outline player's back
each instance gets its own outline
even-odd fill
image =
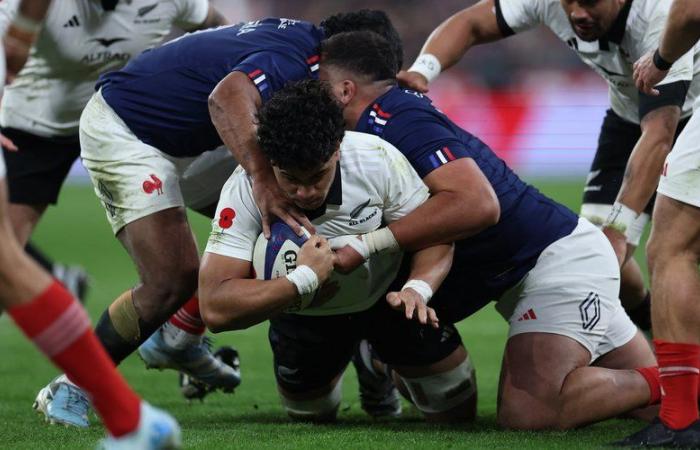
[[[424,177],[434,170],[456,159],[467,157],[473,159],[489,181],[498,197],[501,211],[499,223],[469,238],[456,242],[454,267],[465,274],[464,284],[474,296],[486,301],[491,300],[516,283],[532,268],[543,249],[560,238],[569,234],[577,225],[578,217],[569,209],[546,197],[533,187],[525,183],[484,143],[452,122],[447,116],[435,108],[429,98],[421,94],[395,87],[376,100],[360,119],[356,130],[378,135],[398,148],[409,160],[420,176]],[[465,205],[465,213],[469,214],[469,205]],[[475,303],[475,309],[481,306]]]
[[[313,76],[317,68],[316,54],[322,35],[319,29],[307,22],[275,18],[267,19],[192,33],[141,54],[121,70],[103,75],[98,84],[107,103],[112,107],[139,139],[173,156],[194,156],[217,147],[222,143],[209,117],[208,97],[219,82],[234,70],[248,74],[264,100],[287,82]]]

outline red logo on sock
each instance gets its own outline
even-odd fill
[[[145,193],[151,194],[155,191],[160,196],[163,192],[163,183],[155,174],[151,174],[150,177],[151,179],[143,182],[142,186]]]
[[[219,219],[219,226],[224,229],[228,229],[233,225],[233,221],[236,215],[235,211],[231,208],[225,208],[220,212]]]

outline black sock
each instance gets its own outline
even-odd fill
[[[129,342],[122,337],[115,329],[109,314],[109,310],[105,310],[101,316],[95,328],[95,333],[115,364],[119,364],[139,347],[142,343],[146,341],[150,336],[158,327],[151,324],[148,324],[139,319],[139,338],[137,341]]]

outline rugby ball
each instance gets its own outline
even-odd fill
[[[297,258],[301,247],[308,238],[304,236],[298,236],[285,222],[277,221],[271,225],[269,241],[261,232],[256,242],[253,255],[253,269],[256,278],[262,280],[270,280],[285,276],[297,267]],[[308,305],[316,293],[310,293],[305,295],[297,302],[285,311],[292,312],[301,310],[303,305]]]

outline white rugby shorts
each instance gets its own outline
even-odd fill
[[[667,155],[657,191],[666,196],[687,204],[700,208],[700,114],[695,113],[691,118],[677,140],[671,152]]]
[[[519,334],[532,332],[557,334],[569,337],[578,342],[590,352],[592,362],[601,356],[627,343],[635,336],[637,329],[622,307],[619,299],[620,273],[613,249],[601,231],[585,218],[580,218],[578,225],[571,234],[560,239],[545,248],[534,267],[519,284],[512,288],[498,301],[496,308],[510,324],[509,337]]]
[[[136,220],[169,208],[186,206],[197,210],[217,203],[221,189],[235,168],[236,162],[228,150],[222,147],[195,157],[178,158],[164,153],[138,139],[122,120],[106,102],[98,90],[88,103],[81,117],[80,128],[81,157],[94,185],[96,193],[105,207],[108,220],[115,234],[126,225]]]

